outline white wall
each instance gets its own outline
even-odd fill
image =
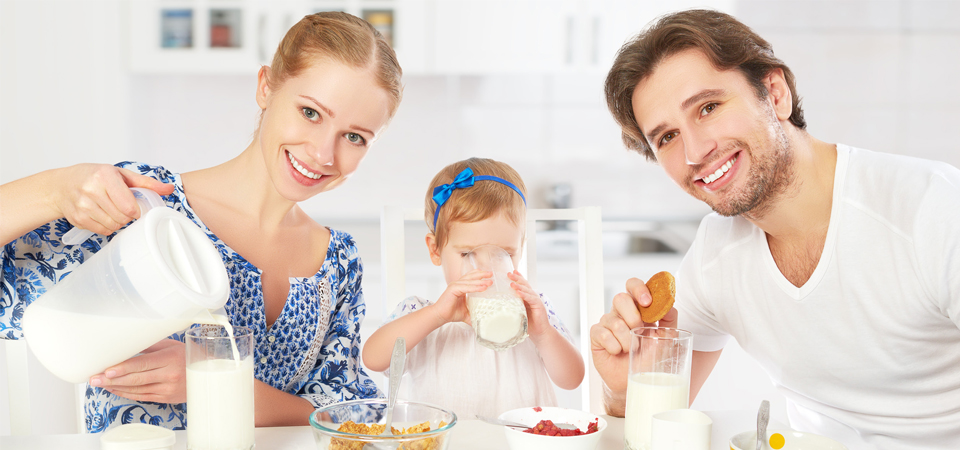
[[[84,161],[111,162],[130,159],[166,165],[178,172],[213,165],[239,152],[249,139],[258,113],[253,100],[255,75],[130,75],[126,70],[121,0],[0,0],[0,183],[39,171]],[[306,207],[322,222],[374,221],[382,204],[420,205],[431,175],[446,163],[469,156],[489,156],[513,164],[528,180],[534,206],[543,206],[543,193],[551,184],[562,181],[574,184],[574,205],[601,204],[605,218],[658,217],[696,217],[706,210],[669,183],[659,168],[620,148],[618,131],[603,106],[601,90],[603,72],[550,75],[436,76],[407,77],[404,101],[392,125],[351,181],[338,190],[311,200]],[[960,123],[960,51],[960,2],[924,0],[745,1],[735,1],[735,13],[765,37],[796,74],[811,134],[820,139],[884,151],[938,159],[960,166],[954,123]],[[695,407],[702,409],[754,408],[762,396],[776,397],[758,366],[735,347],[727,350]],[[36,433],[72,432],[72,419],[37,421]],[[360,246],[369,263],[378,260],[376,239]],[[0,401],[0,435],[6,431],[4,396]],[[379,289],[366,289],[370,303],[379,302]],[[38,391],[38,400],[51,400]]]

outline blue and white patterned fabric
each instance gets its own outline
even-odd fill
[[[187,203],[180,176],[161,167],[124,162],[117,165],[175,185],[174,193],[164,198],[166,205],[185,215],[205,231],[220,253],[230,278],[231,295],[224,307],[232,325],[250,327],[255,333],[255,377],[280,390],[302,397],[318,407],[352,399],[382,397],[376,385],[360,366],[360,326],[366,311],[361,289],[362,265],[352,236],[333,229],[325,260],[317,274],[304,278],[290,278],[290,290],[283,310],[274,324],[267,329],[259,269],[235,252],[206,227]],[[22,337],[20,322],[25,308],[59,280],[66,276],[113,237],[95,236],[78,246],[66,246],[61,241],[63,234],[73,227],[64,218],[44,225],[5,245],[0,252],[3,276],[0,303],[0,339],[18,339]],[[186,429],[186,404],[165,404],[137,402],[114,395],[102,389],[88,386],[85,397],[86,427],[88,432],[99,432],[120,424],[143,422],[175,429]],[[183,342],[183,333],[170,337]]]

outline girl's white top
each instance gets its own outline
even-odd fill
[[[555,388],[548,375],[535,345],[529,338],[505,351],[496,351],[480,345],[476,341],[476,334],[470,325],[459,322],[446,324],[431,333],[407,354],[404,377],[401,383],[399,399],[430,403],[454,411],[460,419],[472,419],[478,416],[496,417],[508,410],[524,407],[557,406]],[[386,321],[388,322],[429,305],[430,301],[417,297],[410,297],[400,304]],[[541,294],[547,311],[550,324],[572,342],[569,334],[547,299]]]

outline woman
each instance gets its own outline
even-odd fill
[[[205,231],[223,256],[232,291],[225,307],[232,325],[252,327],[256,339],[255,398],[256,426],[305,425],[314,408],[339,401],[380,395],[376,386],[359,365],[359,325],[365,310],[360,285],[361,263],[351,236],[316,224],[296,203],[338,186],[353,173],[393,116],[401,98],[401,71],[394,53],[381,35],[365,22],[346,13],[326,12],[307,16],[289,30],[270,65],[260,68],[255,98],[261,109],[260,123],[249,146],[236,158],[207,169],[177,175],[161,167],[126,162],[115,166],[86,164],[46,171],[1,186],[0,235],[3,243],[4,290],[0,308],[0,337],[20,338],[19,320],[23,309],[112,237],[97,236],[78,246],[64,246],[60,239],[74,225],[105,236],[114,233],[140,214],[129,187],[145,187],[162,194],[167,205],[186,215]],[[154,345],[141,354],[91,377],[85,405],[88,432],[102,431],[114,423],[147,422],[175,429],[185,428],[185,361],[182,334]]]

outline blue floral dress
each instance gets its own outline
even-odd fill
[[[352,236],[332,229],[326,257],[319,271],[311,277],[290,278],[290,289],[285,306],[275,323],[268,328],[266,323],[260,270],[230,248],[202,223],[187,203],[180,176],[161,167],[124,162],[117,165],[175,185],[174,193],[163,198],[166,204],[189,218],[205,231],[220,253],[228,273],[231,290],[225,309],[232,325],[250,327],[255,333],[255,377],[282,391],[302,397],[317,407],[348,400],[383,396],[373,381],[360,366],[360,326],[366,311],[361,289],[362,265]],[[2,296],[0,300],[0,339],[18,339],[22,337],[20,322],[25,308],[113,237],[96,235],[78,246],[65,246],[61,236],[73,227],[64,218],[44,225],[5,245],[0,252],[2,259]],[[85,395],[86,428],[88,432],[99,432],[120,424],[143,422],[180,430],[186,427],[186,404],[164,404],[133,401],[88,385]],[[183,333],[170,336],[183,342]]]

